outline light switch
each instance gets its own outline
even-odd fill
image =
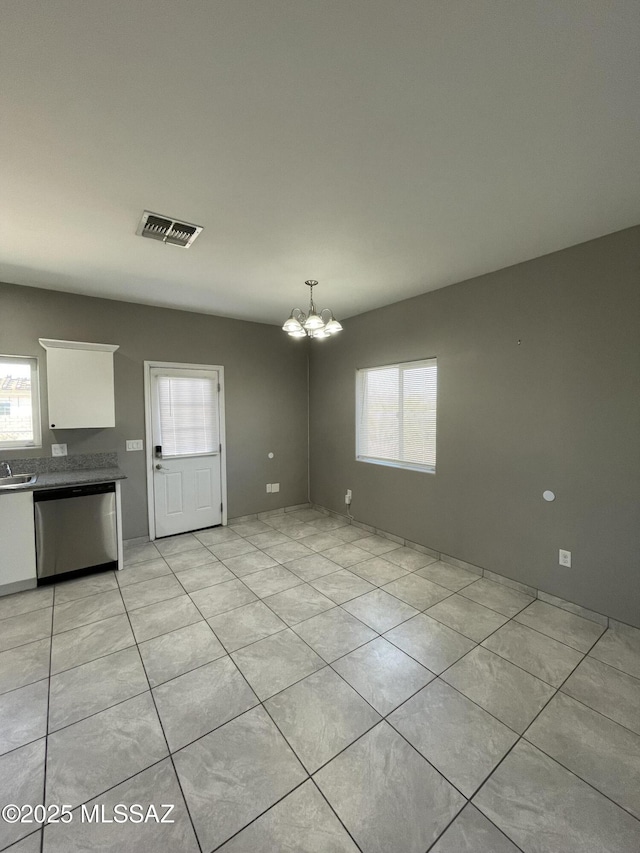
[[[126,440],[126,451],[141,451],[144,447],[143,440]]]
[[[51,451],[52,449],[52,456],[55,457],[67,456],[67,444],[66,443],[62,444],[52,444]]]
[[[271,489],[272,493],[276,493],[279,492],[280,488],[280,484],[278,483],[274,483],[272,484],[271,485]]]

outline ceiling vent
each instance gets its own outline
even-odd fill
[[[189,248],[202,231],[203,227],[177,220],[145,210],[136,231],[137,235],[184,248]]]

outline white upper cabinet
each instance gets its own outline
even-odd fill
[[[49,428],[54,429],[102,428],[115,426],[114,374],[113,353],[119,347],[115,345],[44,339],[39,339],[40,344],[47,350],[47,379]]]

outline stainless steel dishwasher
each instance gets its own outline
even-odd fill
[[[78,573],[91,568],[117,568],[117,540],[115,482],[38,491],[34,492],[37,579],[45,579],[63,574]]]

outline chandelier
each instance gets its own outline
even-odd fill
[[[319,283],[315,280],[306,280],[306,284],[310,289],[310,302],[307,315],[300,308],[294,308],[282,327],[291,337],[298,338],[310,337],[318,339],[326,338],[342,330],[342,325],[335,319],[332,311],[326,308],[318,311],[313,300],[313,287]]]

